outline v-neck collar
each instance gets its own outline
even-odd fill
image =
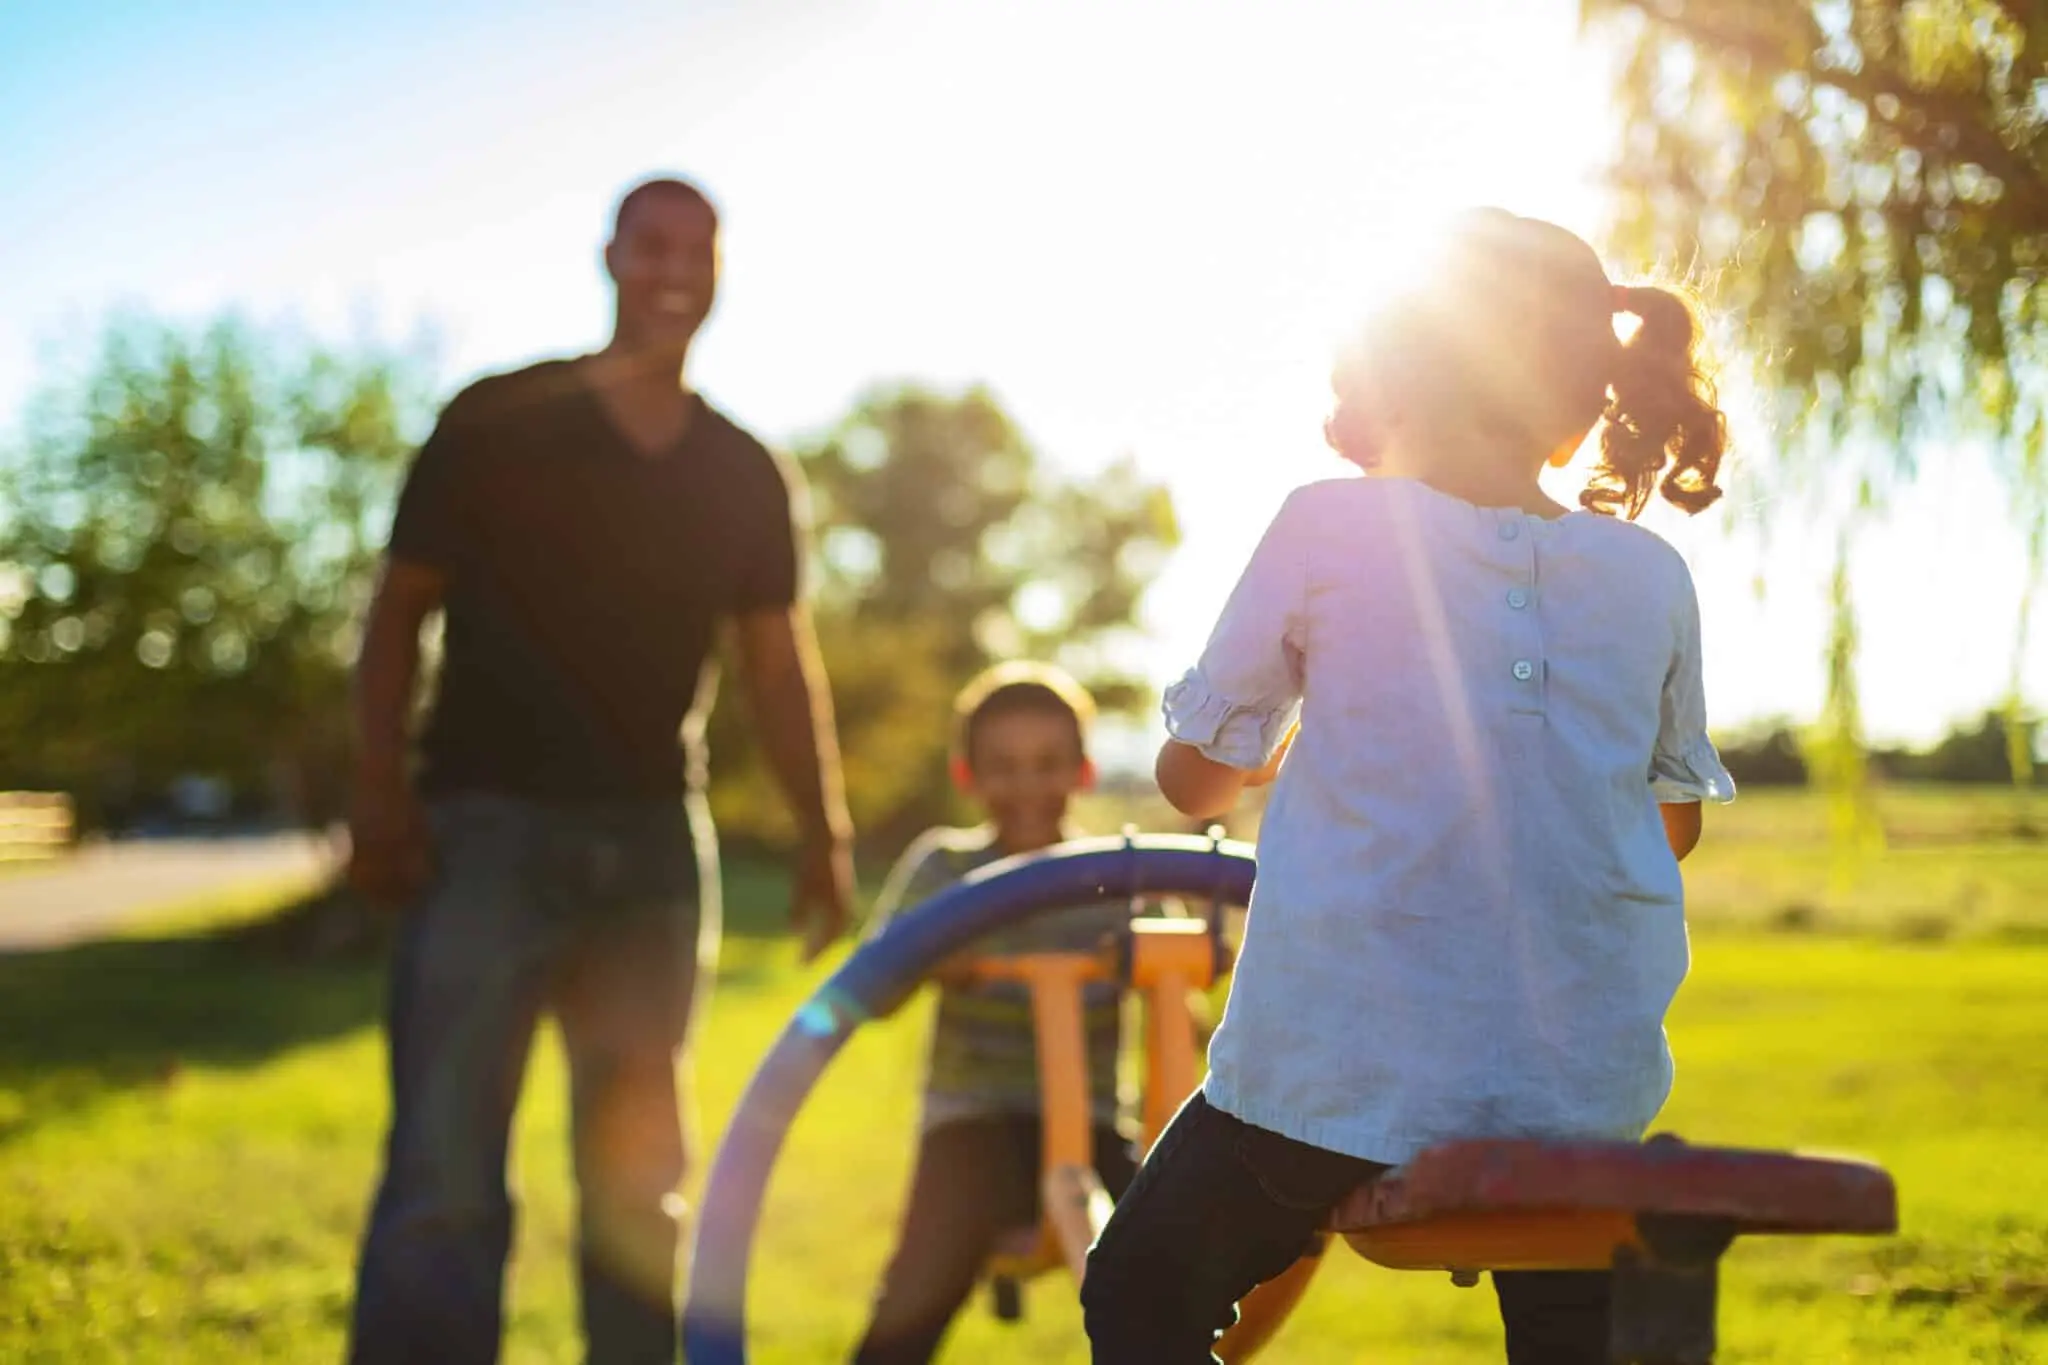
[[[576,375],[577,384],[611,445],[637,465],[657,466],[680,457],[709,418],[709,407],[701,395],[693,389],[689,395],[690,412],[680,431],[673,437],[655,446],[645,445],[620,421],[598,385],[593,383],[587,372]]]

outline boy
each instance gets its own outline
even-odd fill
[[[931,1043],[915,1174],[899,1242],[854,1365],[929,1362],[1002,1233],[1039,1222],[1040,1098],[1029,995],[1021,984],[944,984]],[[1093,701],[1068,675],[1050,665],[1011,663],[988,669],[958,699],[953,781],[982,807],[988,823],[976,829],[935,828],[912,843],[893,870],[878,902],[882,917],[926,899],[987,863],[1052,845],[1073,834],[1066,820],[1069,802],[1095,779],[1084,745]],[[1084,1020],[1097,1171],[1111,1196],[1122,1195],[1136,1168],[1117,1125],[1118,992],[1111,984],[1087,987]],[[1115,901],[1052,913],[983,940],[975,954],[1091,950],[1131,917],[1128,903]]]

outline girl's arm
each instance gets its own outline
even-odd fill
[[[1310,543],[1321,533],[1314,488],[1291,493],[1258,544],[1224,606],[1195,667],[1166,691],[1161,703],[1169,740],[1160,751],[1154,773],[1164,796],[1184,815],[1205,821],[1228,813],[1244,787],[1270,781],[1285,747],[1285,737],[1277,732],[1297,719],[1303,698]]]
[[[1182,814],[1195,819],[1212,819],[1226,814],[1233,808],[1244,788],[1265,786],[1275,779],[1299,728],[1298,722],[1282,739],[1271,758],[1258,770],[1239,769],[1206,757],[1197,747],[1169,739],[1162,747],[1155,766],[1155,778],[1163,794]]]
[[[1652,751],[1649,776],[1652,795],[1657,800],[1671,851],[1681,861],[1693,851],[1701,836],[1703,800],[1733,801],[1736,788],[1708,733],[1702,670],[1698,602],[1687,574],[1675,603],[1675,646],[1661,695],[1659,729]]]
[[[1234,806],[1251,773],[1210,759],[1194,746],[1170,739],[1162,745],[1155,767],[1155,777],[1162,794],[1182,814],[1198,820],[1212,819],[1227,814]]]
[[[1701,836],[1702,824],[1702,809],[1700,803],[1696,802],[1661,804],[1659,808],[1669,844],[1676,858],[1682,862],[1696,846]]]

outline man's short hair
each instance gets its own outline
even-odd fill
[[[1031,713],[1061,717],[1073,723],[1077,752],[1085,758],[1087,733],[1097,711],[1092,697],[1070,674],[1055,665],[1030,661],[1010,661],[991,666],[968,683],[955,700],[956,753],[972,768],[974,760],[973,745],[977,730],[989,718],[1003,714]]]
[[[617,236],[629,212],[637,205],[665,196],[675,196],[701,205],[711,216],[715,228],[718,221],[717,208],[706,193],[694,183],[675,176],[664,175],[644,179],[634,185],[619,199],[613,217],[613,235]]]

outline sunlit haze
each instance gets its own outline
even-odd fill
[[[756,0],[726,4],[592,0],[577,7],[377,3],[144,5],[140,1],[0,9],[0,426],[12,427],[37,380],[81,359],[108,310],[128,306],[193,319],[231,308],[335,337],[433,335],[445,390],[478,373],[602,343],[608,314],[597,254],[615,194],[642,172],[673,168],[702,181],[721,203],[727,276],[696,370],[711,398],[767,437],[785,441],[826,424],[877,379],[989,383],[1049,458],[1082,471],[1127,452],[1172,487],[1186,540],[1145,610],[1151,637],[1130,661],[1162,685],[1189,662],[1250,547],[1289,488],[1344,471],[1319,438],[1330,352],[1378,281],[1400,273],[1434,215],[1484,201],[1594,231],[1602,215],[1592,170],[1608,138],[1603,59],[1578,47],[1570,0],[1239,5]],[[1985,476],[1959,455],[1865,548],[1856,582],[1866,610],[1864,708],[1879,734],[1923,739],[2003,688],[2022,558]],[[1709,699],[1719,723],[1817,709],[1822,590],[1832,542],[1804,543],[1801,517],[1780,516],[1766,550],[1753,532],[1766,512],[1735,461],[1727,507],[1687,525],[1655,516],[1693,562],[1706,618]]]

